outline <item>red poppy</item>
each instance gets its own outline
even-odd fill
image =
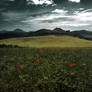
[[[38,58],[34,57],[35,60]]]
[[[37,60],[36,63],[39,63],[39,60]]]
[[[76,64],[72,64],[70,65],[71,67],[76,66]]]
[[[45,51],[41,49],[40,52],[41,53],[43,53]]]
[[[16,67],[19,67],[21,65],[18,63],[17,62]]]
[[[34,61],[31,62],[34,63]]]
[[[86,64],[82,64],[82,66],[86,66]]]

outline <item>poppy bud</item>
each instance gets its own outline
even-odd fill
[[[35,60],[38,58],[34,57]]]
[[[35,61],[38,63],[39,63],[39,60]]]
[[[82,66],[86,66],[86,64],[82,64]]]
[[[71,67],[76,66],[76,64],[72,64],[70,65]]]
[[[34,61],[31,62],[34,63]]]
[[[19,62],[18,64],[17,62],[16,67],[20,66]]]

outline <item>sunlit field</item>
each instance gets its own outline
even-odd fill
[[[92,42],[87,40],[76,38],[64,36],[63,37],[51,36],[46,36],[44,37],[39,37],[17,38],[1,40],[0,43],[1,44],[8,44],[22,46],[20,47],[6,47],[0,48],[0,92],[92,92],[92,47],[91,48]],[[43,40],[43,44],[41,44],[42,42]]]
[[[84,40],[86,39],[81,39],[77,37],[67,36],[57,36],[52,35],[48,36],[38,36],[30,37],[18,38],[14,38],[8,39],[0,40],[0,44],[8,44],[17,45],[23,47],[33,47],[40,48],[55,47],[92,47],[92,41]]]

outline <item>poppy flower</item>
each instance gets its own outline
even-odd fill
[[[76,64],[72,64],[70,65],[71,67],[76,66]]]
[[[38,58],[34,57],[35,60]]]
[[[34,61],[31,62],[34,63]]]
[[[17,62],[16,67],[19,67],[21,65],[18,63]]]
[[[39,60],[37,60],[36,63],[39,63]]]
[[[40,52],[41,53],[43,53],[45,51],[41,49]]]
[[[82,64],[82,66],[86,66],[86,64]]]

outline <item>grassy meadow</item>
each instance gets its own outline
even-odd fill
[[[17,38],[13,38],[9,39],[11,38],[8,39],[0,40],[0,43],[3,44],[8,44],[17,45],[23,47],[33,47],[40,48],[55,47],[92,47],[92,41],[84,40],[86,39],[81,39],[76,37],[68,36],[57,36],[51,35],[49,36],[37,36],[31,37]]]
[[[21,46],[20,48],[16,47],[18,48],[11,47],[13,48],[0,48],[0,92],[92,92],[92,46],[92,41],[76,38],[68,36],[61,36],[63,37],[57,36],[46,36],[42,37],[34,37],[16,38],[0,40],[0,44],[9,44]]]

